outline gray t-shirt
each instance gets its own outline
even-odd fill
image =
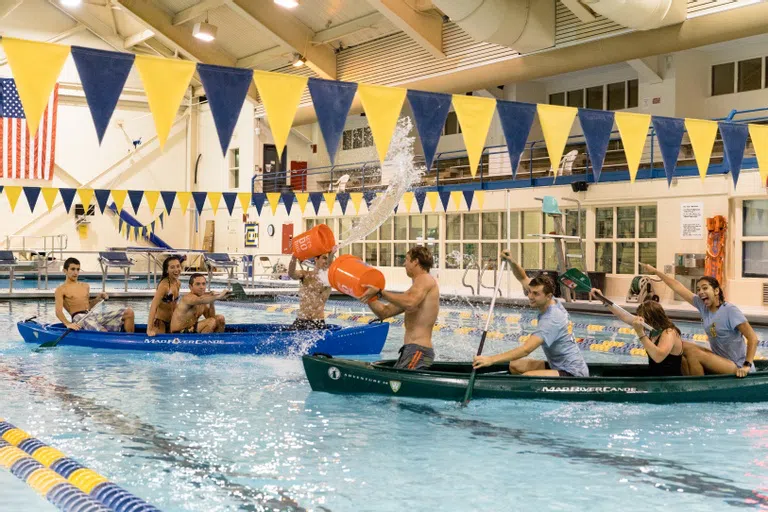
[[[711,350],[716,354],[733,362],[738,366],[742,366],[746,358],[746,346],[743,336],[737,327],[748,320],[738,307],[728,302],[723,303],[714,313],[710,311],[698,295],[694,295],[693,304],[701,314],[703,327],[709,339]]]
[[[569,315],[558,298],[554,303],[548,307],[546,311],[538,314],[537,328],[532,334],[544,340],[542,347],[550,367],[555,370],[565,371],[575,376],[588,377],[589,371],[581,352],[573,337],[569,332]]]

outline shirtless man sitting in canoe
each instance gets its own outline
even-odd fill
[[[325,314],[325,305],[331,293],[331,288],[322,282],[319,275],[321,271],[327,271],[333,261],[336,247],[330,253],[322,254],[316,257],[314,270],[307,270],[297,269],[298,260],[295,255],[291,259],[288,270],[288,275],[293,279],[300,280],[299,295],[299,308],[296,319],[289,329],[296,330],[326,329]]]
[[[432,334],[439,310],[439,287],[437,281],[429,272],[434,263],[433,255],[425,246],[414,246],[407,252],[405,259],[405,267],[408,277],[412,278],[412,287],[403,293],[390,292],[368,285],[368,290],[359,300],[366,302],[370,309],[382,320],[405,312],[405,336],[395,368],[406,369],[428,369],[434,359],[434,352],[432,342]],[[390,303],[385,304],[380,301],[367,302],[373,297],[382,298]]]
[[[55,290],[55,316],[70,330],[89,330],[105,332],[134,332],[134,311],[130,308],[118,308],[108,312],[87,314],[99,301],[108,299],[108,295],[103,292],[90,300],[90,288],[87,283],[79,282],[80,262],[75,258],[69,258],[64,261],[65,282]],[[66,319],[64,309],[71,315],[71,322]]]
[[[218,293],[206,292],[207,282],[205,275],[196,272],[189,278],[190,292],[183,296],[180,300],[172,315],[170,328],[172,333],[200,333],[223,332],[225,328],[225,320],[223,315],[217,315],[215,311],[214,302],[223,299],[229,294],[228,290]],[[202,315],[204,320],[199,320]]]

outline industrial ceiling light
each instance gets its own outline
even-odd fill
[[[68,7],[79,7],[82,2],[82,0],[60,0],[60,2],[63,6]]]
[[[216,37],[217,31],[217,26],[210,24],[206,20],[206,22],[196,22],[193,28],[193,33],[194,37],[200,40],[207,42],[213,41]]]
[[[290,9],[296,8],[299,4],[299,0],[274,0],[274,3],[280,6],[285,8]]]
[[[298,54],[294,54],[294,59],[295,59],[292,65],[294,67],[298,68],[304,66],[306,62],[306,58],[303,56]]]

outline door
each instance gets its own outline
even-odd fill
[[[263,192],[282,192],[286,185],[286,181],[287,175],[286,171],[287,157],[287,145],[284,149],[282,158],[279,162],[275,144],[265,144],[263,150],[263,160],[264,164],[263,175]]]
[[[294,225],[291,223],[285,223],[282,227],[282,254],[291,254],[291,244],[293,236]]]
[[[291,161],[290,165],[291,175],[291,189],[295,191],[305,191],[307,184],[307,170],[308,164],[304,161]]]
[[[243,224],[239,221],[234,219],[229,219],[227,226],[227,252],[231,253],[240,252],[240,245],[242,238],[240,227]]]

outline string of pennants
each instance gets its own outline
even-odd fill
[[[277,214],[278,207],[282,203],[287,214],[291,214],[295,203],[305,215],[307,204],[311,205],[317,215],[322,204],[326,204],[329,214],[333,214],[337,202],[342,214],[358,214],[363,202],[369,210],[381,191],[324,193],[320,192],[274,192],[263,193],[146,191],[134,190],[84,189],[26,186],[0,186],[0,193],[8,198],[11,212],[15,211],[22,193],[26,199],[30,212],[34,212],[41,195],[49,212],[54,208],[57,198],[61,197],[65,210],[70,213],[76,196],[86,212],[94,202],[100,213],[104,214],[111,197],[112,205],[108,207],[120,214],[127,200],[136,215],[144,201],[153,216],[161,198],[163,211],[158,219],[144,226],[146,233],[154,232],[156,222],[163,223],[163,214],[169,215],[175,210],[186,214],[191,203],[198,214],[202,214],[207,204],[215,216],[219,211],[222,200],[231,217],[238,202],[245,213],[252,204],[256,209],[257,215],[261,217],[264,206],[268,204],[273,215]],[[444,211],[448,211],[452,203],[455,210],[461,210],[463,203],[468,211],[475,207],[482,209],[485,199],[484,190],[444,191],[428,191],[420,188],[404,193],[402,201],[406,211],[411,213],[414,202],[420,214],[428,203],[432,212],[438,211],[438,203]],[[123,233],[122,219],[119,229]],[[127,226],[126,231],[134,227]]]
[[[768,177],[768,125],[747,124],[667,117],[636,113],[603,111],[542,104],[532,104],[481,97],[427,92],[246,69],[202,64],[183,60],[123,53],[3,37],[2,44],[12,71],[30,132],[34,133],[66,59],[71,55],[77,68],[98,137],[101,142],[130,71],[134,64],[143,84],[161,147],[165,144],[173,122],[193,75],[197,73],[206,93],[223,153],[227,150],[250,85],[254,80],[266,112],[278,154],[282,153],[304,90],[308,88],[330,160],[333,165],[347,116],[355,95],[359,97],[369,123],[379,159],[383,164],[399,115],[407,98],[425,154],[427,169],[431,168],[442,129],[452,104],[460,124],[473,178],[476,173],[493,116],[497,112],[506,141],[514,177],[535,117],[539,119],[552,168],[558,168],[574,121],[578,117],[586,142],[595,180],[599,181],[614,123],[622,140],[631,181],[635,179],[651,125],[658,139],[668,183],[672,181],[684,133],[688,133],[701,179],[705,178],[718,129],[722,137],[726,161],[735,185],[738,181],[747,140],[750,136],[756,151],[762,184]]]
[[[157,230],[157,225],[159,225],[161,229],[164,227],[164,213],[160,213],[158,217],[150,223],[137,226],[131,226],[121,217],[116,217],[117,227],[120,234],[128,240],[134,239],[132,240],[146,239]]]

